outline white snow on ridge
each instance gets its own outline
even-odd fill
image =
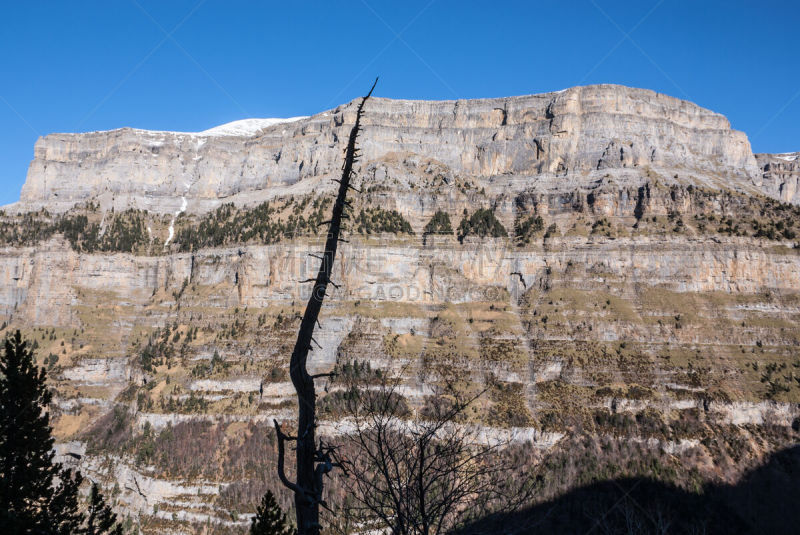
[[[205,136],[248,136],[253,135],[265,128],[278,124],[298,121],[307,118],[306,116],[300,116],[289,118],[255,118],[239,120],[228,123],[197,133],[196,135]]]
[[[775,154],[774,156],[780,159],[782,159],[786,161],[793,161],[797,160],[797,159],[800,154],[800,153],[783,153],[781,154]]]
[[[206,142],[203,138],[211,137],[234,136],[252,136],[256,134],[261,130],[278,124],[295,122],[304,119],[308,118],[308,115],[288,118],[251,118],[234,121],[199,132],[190,132],[168,131],[152,130],[132,128],[134,131],[145,134],[149,136],[151,145],[155,147],[162,146],[166,140],[166,135],[186,136],[199,138],[197,150]],[[94,131],[86,133],[97,134],[101,134],[110,131]]]

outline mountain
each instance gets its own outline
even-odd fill
[[[363,119],[362,152],[352,215],[333,277],[339,287],[328,296],[312,357],[314,371],[382,369],[405,373],[402,393],[412,407],[425,407],[436,374],[453,373],[463,389],[488,388],[471,416],[492,436],[513,437],[527,463],[540,467],[567,466],[578,451],[602,462],[544,474],[548,497],[607,476],[652,477],[642,466],[683,487],[730,484],[772,452],[797,443],[800,430],[800,214],[796,154],[753,155],[747,139],[722,116],[688,102],[646,90],[602,84],[531,96],[441,102],[369,99]],[[34,339],[57,393],[55,421],[60,453],[79,453],[81,470],[106,484],[120,511],[141,523],[143,532],[240,532],[268,486],[277,491],[271,418],[293,418],[295,408],[286,366],[309,285],[299,283],[315,271],[318,252],[355,107],[353,102],[307,118],[248,120],[198,133],[154,132],[126,128],[105,132],[48,135],[38,141],[21,198],[0,215],[0,321]],[[334,380],[321,402],[324,433],[341,433],[340,387]]]
[[[684,101],[650,91],[610,85],[571,88],[557,93],[508,98],[433,102],[373,99],[366,110],[363,157],[388,177],[407,187],[423,179],[425,163],[442,166],[446,177],[478,181],[492,193],[567,191],[589,187],[607,175],[623,185],[640,186],[645,169],[666,175],[677,183],[733,188],[752,192],[764,186],[764,176],[743,133],[731,130],[725,117]],[[43,206],[55,211],[98,196],[117,208],[133,206],[163,213],[176,210],[176,200],[185,195],[192,211],[207,211],[225,201],[247,204],[286,194],[304,194],[327,183],[340,166],[342,141],[355,110],[353,102],[328,112],[284,122],[253,119],[256,129],[220,127],[196,134],[123,129],[85,134],[53,134],[38,140],[19,206],[26,209]],[[768,192],[780,195],[782,191],[769,183]]]

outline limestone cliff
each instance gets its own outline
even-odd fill
[[[786,153],[782,154],[757,154],[756,158],[763,175],[763,189],[769,195],[785,202],[800,204],[800,160],[800,153]]]
[[[438,373],[455,373],[462,388],[486,388],[471,417],[488,439],[509,436],[532,467],[594,439],[592,457],[618,450],[685,477],[730,481],[769,452],[800,441],[800,222],[795,155],[752,155],[747,139],[718,114],[652,91],[605,85],[523,97],[447,102],[369,100],[366,107],[357,193],[333,278],[338,286],[327,298],[311,362],[315,371],[366,369],[405,374],[399,392],[412,408],[425,409]],[[286,367],[308,285],[299,282],[312,275],[333,187],[340,170],[344,135],[355,117],[352,103],[311,117],[191,134],[126,129],[85,134],[54,134],[39,140],[21,201],[0,215],[0,333],[20,327],[32,341],[57,393],[53,413],[60,457],[104,484],[116,507],[147,533],[241,533],[265,489],[276,490],[271,419],[292,419],[295,409]],[[321,433],[333,436],[348,431],[339,406],[343,385],[332,380],[320,400]]]
[[[458,176],[482,186],[514,192],[531,187],[539,191],[566,191],[591,185],[598,177],[610,175],[625,185],[640,185],[642,169],[650,168],[672,178],[676,173],[685,181],[752,191],[762,180],[745,134],[731,130],[729,122],[722,116],[688,102],[650,91],[611,85],[597,85],[538,95],[491,99],[447,101],[412,101],[375,98],[365,109],[364,158],[373,163],[385,162],[383,172],[407,184],[420,179],[419,171],[405,165],[405,160],[423,159],[442,167],[448,177]],[[298,194],[329,186],[325,179],[334,176],[340,164],[343,138],[353,122],[353,102],[311,117],[268,126],[248,136],[143,131],[128,128],[83,134],[52,134],[38,140],[19,208],[46,207],[61,210],[95,197],[118,208],[136,207],[159,212],[176,212],[185,196],[189,211],[203,211],[217,206],[222,199],[243,203],[264,200],[283,193]]]

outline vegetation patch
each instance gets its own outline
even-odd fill
[[[514,233],[517,245],[522,246],[530,244],[533,237],[544,230],[544,221],[541,216],[531,216],[524,219],[518,218],[514,226]]]
[[[0,216],[0,245],[29,246],[46,240],[58,234],[62,235],[75,251],[91,253],[98,252],[116,252],[139,253],[148,251],[151,240],[145,224],[147,212],[131,209],[118,213],[112,211],[105,215],[102,228],[96,205],[89,205],[89,208],[79,209],[61,215],[52,215],[45,210],[28,213],[16,217]]]
[[[523,384],[516,382],[507,382],[492,380],[489,386],[489,392],[492,403],[488,410],[487,423],[492,426],[509,427],[527,427],[533,425],[534,420],[528,408]]]
[[[352,223],[353,228],[355,228],[357,233],[367,235],[384,233],[413,235],[414,232],[409,222],[398,212],[394,210],[384,210],[380,208],[367,208],[359,211]]]
[[[447,212],[440,211],[436,211],[428,223],[424,226],[424,235],[453,235],[453,230],[451,224],[450,218]]]
[[[519,348],[520,344],[525,344],[521,340],[498,339],[490,337],[482,337],[480,340],[480,359],[485,362],[507,364],[512,367],[517,368],[523,368],[527,365],[528,359],[527,353]]]
[[[176,231],[175,242],[182,251],[190,251],[205,247],[216,247],[233,244],[256,243],[270,244],[304,235],[318,235],[322,224],[326,217],[326,210],[333,201],[328,197],[318,198],[305,197],[300,200],[289,199],[281,206],[268,202],[262,203],[253,208],[245,209],[236,208],[232,203],[224,204],[214,211],[201,217],[195,225],[188,220],[179,221],[180,228]]]
[[[487,209],[479,209],[470,216],[465,208],[463,217],[458,228],[458,239],[462,242],[467,236],[490,237],[494,238],[507,236],[507,232],[505,228],[502,224],[496,217],[493,210]]]

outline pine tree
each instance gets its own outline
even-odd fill
[[[105,502],[97,484],[93,483],[91,488],[86,527],[82,532],[88,535],[101,535],[105,534],[114,535],[121,535],[122,531],[121,527],[116,520],[116,515]]]
[[[64,535],[70,535],[81,533],[81,526],[85,517],[80,509],[79,490],[84,478],[79,471],[73,472],[67,469],[63,469],[60,464],[56,464],[58,484],[51,490],[46,515],[46,522],[49,528],[41,533]]]
[[[119,535],[120,531],[113,526],[115,518],[104,502],[101,494],[94,489],[91,497],[89,527],[83,527],[87,517],[81,510],[79,491],[83,478],[79,471],[72,471],[54,462],[52,430],[47,409],[53,395],[47,390],[45,369],[36,366],[33,351],[17,332],[5,339],[3,354],[0,358],[0,533],[31,533],[51,535],[69,535],[80,533]],[[96,519],[107,519],[111,514],[112,522],[102,524]]]
[[[296,535],[296,531],[289,523],[286,514],[282,511],[275,498],[272,492],[268,490],[262,499],[261,505],[257,509],[257,514],[252,520],[250,535]]]
[[[28,529],[40,531],[49,529],[42,511],[48,511],[53,493],[54,477],[58,475],[61,467],[53,463],[53,441],[48,413],[44,411],[51,400],[51,395],[46,386],[46,372],[35,365],[33,354],[18,330],[14,335],[6,338],[3,357],[0,361],[0,527],[2,531],[11,533]]]

